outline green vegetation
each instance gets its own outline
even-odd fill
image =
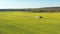
[[[14,11],[12,12],[16,11],[20,11],[23,12],[21,11],[26,12],[40,12],[38,13],[43,12],[60,12],[60,7],[43,7],[41,8],[31,8],[19,9],[0,9],[0,13],[1,11],[5,12],[8,11],[6,12]]]
[[[38,13],[24,12],[0,12],[0,34],[60,34],[60,13]],[[35,18],[39,16],[43,16],[43,19],[37,18]]]

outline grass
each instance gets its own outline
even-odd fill
[[[60,13],[38,13],[24,12],[0,12],[0,34],[60,34]],[[43,19],[37,18],[35,18],[39,16],[43,16]]]

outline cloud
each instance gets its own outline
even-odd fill
[[[33,7],[31,6],[35,3],[29,3],[17,2],[13,2],[9,1],[11,2],[7,1],[0,1],[0,8],[24,8]]]

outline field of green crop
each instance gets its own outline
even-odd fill
[[[25,12],[0,12],[0,34],[60,34],[60,13],[39,13]],[[42,16],[44,17],[42,19],[37,17]]]

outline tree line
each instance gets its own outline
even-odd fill
[[[60,12],[60,7],[46,7],[44,8],[33,8],[21,9],[0,9],[0,11],[19,11],[30,12]]]

